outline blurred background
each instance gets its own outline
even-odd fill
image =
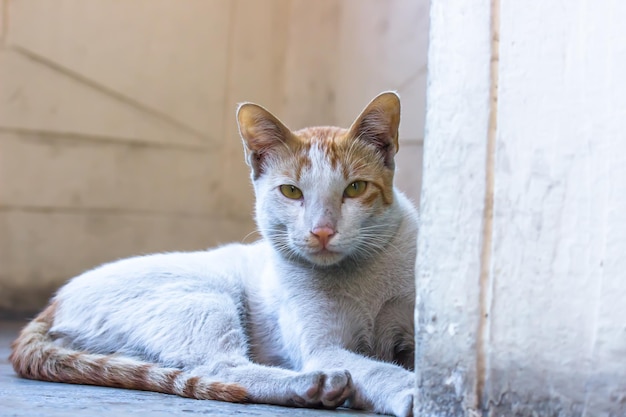
[[[0,15],[0,314],[21,315],[35,312],[63,282],[86,269],[117,258],[158,251],[201,249],[221,243],[254,239],[253,195],[235,122],[236,103],[253,100],[271,110],[292,129],[318,124],[348,126],[370,99],[383,90],[396,89],[402,97],[401,141],[396,182],[417,203],[419,198],[424,124],[429,0],[129,0],[1,0]]]

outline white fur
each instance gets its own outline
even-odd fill
[[[296,184],[304,193],[304,200],[289,200],[280,193],[277,186],[294,181],[272,172],[255,180],[257,220],[264,239],[251,245],[234,244],[203,252],[158,254],[132,258],[106,264],[74,278],[57,293],[58,308],[51,334],[63,345],[96,353],[117,353],[181,369],[215,380],[239,383],[248,389],[252,401],[281,404],[339,406],[347,396],[346,406],[405,416],[411,414],[416,381],[412,372],[391,362],[398,360],[397,350],[405,350],[409,359],[413,352],[414,273],[417,227],[417,212],[400,192],[394,191],[394,203],[387,207],[379,200],[371,207],[363,207],[357,199],[342,199],[343,190],[353,179],[344,177],[339,170],[331,170],[321,151],[313,149],[310,156],[313,163]],[[319,244],[311,235],[312,226],[331,222],[336,230],[326,252],[320,253]],[[317,385],[323,393],[312,392]]]

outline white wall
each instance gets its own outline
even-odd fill
[[[418,410],[425,415],[493,415],[626,416],[626,162],[626,27],[622,25],[626,2],[570,0],[521,2],[434,0],[431,11],[431,38],[424,182],[418,260],[418,373],[420,384]]]

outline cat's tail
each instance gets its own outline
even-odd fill
[[[52,325],[56,309],[56,301],[53,301],[50,305],[24,328],[17,339],[11,344],[12,351],[9,358],[16,373],[21,377],[46,381],[105,386],[159,392],[178,395],[191,398],[217,400],[232,402],[242,402],[246,400],[247,394],[246,389],[236,384],[216,382],[197,376],[190,376],[180,369],[168,368],[122,356],[93,354],[57,346],[48,333]]]

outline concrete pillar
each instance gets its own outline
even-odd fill
[[[626,30],[619,17],[626,15],[626,2],[585,0],[507,2],[496,0],[433,0],[431,7],[431,29],[423,186],[421,201],[422,225],[418,242],[417,370],[419,387],[416,414],[424,416],[547,416],[626,416],[626,191],[626,82]]]

